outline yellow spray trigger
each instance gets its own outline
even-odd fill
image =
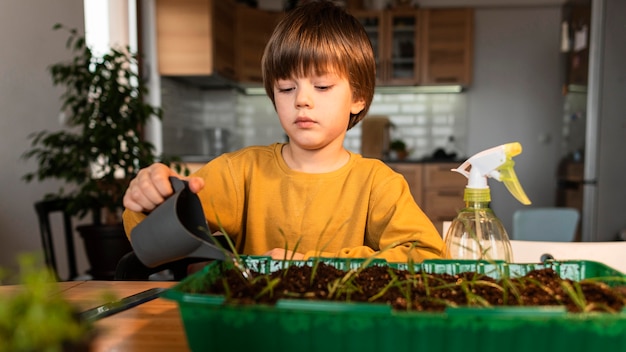
[[[525,205],[531,204],[531,202],[527,196],[520,183],[517,177],[513,167],[514,165],[514,161],[509,159],[498,169],[500,172],[500,179],[504,184],[511,194],[520,202]]]

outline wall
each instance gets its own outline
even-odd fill
[[[468,150],[471,154],[492,146],[519,140],[523,147],[523,153],[515,158],[517,176],[534,206],[554,205],[556,192],[556,169],[560,154],[561,127],[563,112],[563,98],[561,94],[561,60],[559,50],[560,20],[560,8],[555,5],[533,8],[481,8],[475,11],[475,37],[474,82],[467,94],[468,104]],[[492,207],[508,231],[512,231],[511,225],[514,211],[523,207],[506,189],[502,184],[491,180],[490,184],[492,195]]]
[[[39,250],[41,242],[33,204],[47,192],[55,191],[59,185],[53,182],[25,184],[21,179],[22,175],[37,168],[35,162],[21,160],[20,155],[30,146],[27,137],[30,133],[44,129],[54,130],[60,128],[59,115],[61,90],[53,87],[47,66],[69,57],[65,46],[67,36],[65,32],[52,30],[54,23],[61,23],[74,28],[84,29],[83,10],[83,0],[60,0],[50,1],[30,0],[0,1],[0,45],[2,52],[0,62],[0,163],[4,167],[0,175],[0,222],[0,267],[15,268],[15,255],[21,252]],[[84,264],[84,257],[80,251],[80,261]],[[62,250],[57,256],[64,255]]]

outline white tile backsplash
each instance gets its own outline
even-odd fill
[[[423,103],[413,102],[407,102],[409,103],[404,103],[400,105],[400,112],[403,113],[410,114],[414,114],[425,113],[427,108],[427,105]]]
[[[375,98],[376,104],[372,104],[370,108],[368,113],[372,115],[388,115],[397,114],[400,110],[400,104],[396,102],[389,103],[387,102],[377,101]]]
[[[264,145],[287,140],[270,100],[267,96],[245,95],[233,89],[213,90],[202,90],[181,82],[163,77],[162,82],[162,102],[164,111],[163,124],[163,149],[165,153],[185,154],[185,148],[196,148],[203,143],[180,138],[202,138],[202,133],[191,134],[190,131],[216,127],[229,129],[232,134],[228,149],[233,150],[250,145]],[[376,93],[369,111],[369,115],[388,115],[395,127],[392,132],[392,138],[402,138],[410,148],[412,158],[429,157],[436,148],[445,147],[449,137],[454,136],[457,147],[462,155],[466,148],[467,120],[466,98],[464,94],[384,94]],[[354,152],[360,152],[360,141],[361,133],[359,124],[346,133],[345,147]]]

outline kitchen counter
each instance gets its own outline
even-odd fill
[[[400,163],[455,163],[462,164],[466,159],[446,158],[434,158],[428,157],[426,158],[413,159],[411,158],[405,159],[399,160],[401,159],[383,159],[382,161],[389,164]]]

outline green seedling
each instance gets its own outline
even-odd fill
[[[368,298],[368,302],[373,302],[379,299],[385,295],[391,288],[396,287],[397,281],[398,283],[398,278],[393,271],[389,268],[388,271],[392,279],[388,282],[386,286],[382,288],[379,292],[372,296]]]
[[[283,277],[284,277],[288,274],[288,270],[292,263],[294,259],[293,259],[295,255],[296,254],[302,239],[302,236],[299,237],[292,251],[291,256],[287,259],[287,254],[289,250],[289,246],[287,238],[284,233],[282,229],[278,229],[279,233],[283,239],[285,244],[284,247],[284,255],[282,265],[283,273]]]
[[[579,283],[576,282],[572,283],[566,281],[561,282],[561,287],[564,291],[572,300],[577,307],[582,311],[586,311],[587,303],[583,292]]]
[[[279,278],[270,279],[269,276],[260,276],[260,278],[264,278],[266,282],[266,284],[263,288],[259,293],[255,295],[254,299],[256,300],[263,296],[267,295],[271,298],[273,298],[274,294],[274,288],[280,283],[281,279]]]
[[[232,296],[230,285],[227,280],[226,278],[222,278],[222,285],[224,289],[224,295],[227,300],[231,298]]]
[[[212,199],[211,204],[215,213],[217,223],[221,233],[223,234],[232,254],[235,266],[240,273],[241,277],[244,281],[249,281],[249,269],[247,266],[247,262],[243,261],[230,237],[227,232],[224,228],[220,219],[218,213]],[[216,246],[219,248],[228,256],[230,255],[227,250],[220,245],[218,241],[215,241]]]
[[[329,225],[332,218],[327,221],[318,238],[316,245],[316,250],[315,250],[317,254],[314,259],[311,276],[309,282],[310,286],[314,282],[319,265],[321,261],[321,255],[320,255],[329,244],[332,239],[332,237],[322,246],[320,248],[320,242]],[[347,220],[342,223],[342,225],[338,228],[340,229],[347,224]]]
[[[358,275],[376,259],[376,254],[368,257],[360,264],[358,268],[348,270],[344,276],[341,279],[335,280],[329,289],[330,292],[332,292],[331,297],[337,297],[344,293],[354,292],[354,281]],[[392,243],[386,247],[381,250],[378,254],[383,253],[391,248],[395,247],[398,243]]]
[[[477,306],[488,307],[492,305],[484,298],[474,293],[474,286],[477,282],[467,281],[462,279],[456,283],[461,287],[461,288],[465,295],[467,300],[467,304],[470,306]]]

